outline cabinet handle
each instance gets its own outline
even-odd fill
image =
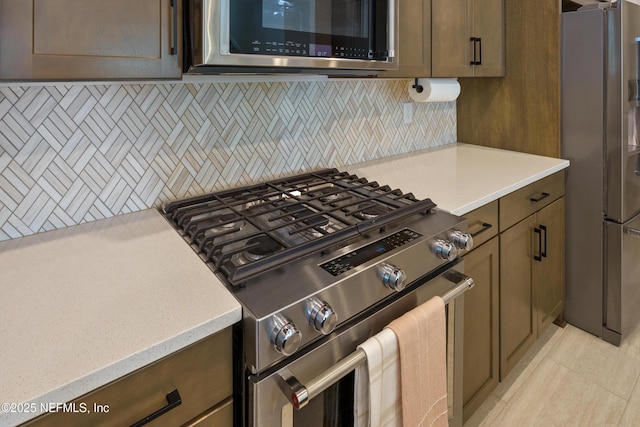
[[[544,199],[549,196],[550,196],[550,193],[542,192],[540,197],[536,198],[534,197],[530,198],[530,201],[533,202],[538,202]]]
[[[547,227],[544,225],[540,225],[540,227],[539,227],[544,233],[544,240],[543,249],[541,249],[541,256],[545,258],[547,257]]]
[[[481,65],[482,63],[482,53],[481,38],[477,37],[471,37],[470,40],[473,44],[473,59],[474,60],[470,61],[470,65]]]
[[[471,236],[475,238],[477,236],[486,231],[492,227],[492,224],[482,222],[482,227],[477,231],[473,233],[471,233]]]
[[[540,228],[536,227],[534,229],[534,233],[538,235],[538,247],[540,251],[540,255],[534,255],[534,259],[537,261],[542,261],[542,231]]]
[[[473,58],[470,62],[470,65],[475,65],[476,63],[476,44],[475,42],[476,38],[471,36],[470,41],[472,44],[473,54]]]
[[[177,0],[171,0],[170,4],[172,13],[171,30],[171,38],[170,55],[177,55],[178,33],[178,9]]]
[[[167,405],[163,407],[157,411],[149,415],[135,423],[130,426],[132,427],[140,427],[145,425],[155,419],[168,412],[181,404],[182,401],[177,388],[166,395]]]

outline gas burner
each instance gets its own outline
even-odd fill
[[[310,226],[314,228],[326,229],[330,224],[329,220],[321,215],[316,215],[316,212],[300,204],[293,204],[280,207],[283,212],[291,214],[294,220],[301,220],[299,223],[305,227]]]
[[[308,220],[303,221],[302,227],[303,229],[300,233],[304,236],[309,239],[316,239],[321,238],[331,232],[332,227],[334,224],[328,220],[324,218],[320,217],[316,217]],[[312,228],[306,228],[310,226]]]
[[[228,213],[230,214],[224,214],[217,216],[211,218],[210,221],[212,224],[210,231],[214,233],[221,233],[236,229],[236,231],[242,230],[246,225],[245,221],[239,218],[234,214]]]
[[[354,216],[362,220],[368,220],[376,218],[391,211],[391,209],[382,205],[371,202],[367,202],[358,204],[357,211]]]
[[[281,250],[282,246],[277,242],[271,238],[265,235],[259,235],[248,240],[245,244],[246,248],[242,253],[243,258],[250,262],[260,260]]]
[[[304,220],[305,225],[306,224],[312,226],[319,229],[326,230],[330,225],[331,224],[329,220],[321,216],[317,216]]]
[[[342,196],[341,191],[336,192],[336,187],[323,187],[321,188],[315,189],[309,193],[310,196],[315,197],[319,197],[319,200],[323,202],[330,202],[335,201]]]
[[[261,208],[266,206],[267,202],[263,201],[265,200],[257,199],[259,200],[253,200],[245,203],[244,206],[244,211],[247,212],[253,213],[257,211]]]
[[[281,208],[283,212],[289,213],[296,223],[293,225],[294,231],[291,233],[299,233],[304,236],[309,240],[321,238],[329,232],[333,223],[323,215],[319,215],[314,211],[302,205],[294,205]]]

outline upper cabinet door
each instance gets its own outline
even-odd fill
[[[431,0],[402,0],[399,4],[399,32],[398,49],[399,69],[380,74],[380,77],[427,77],[431,76]]]
[[[469,0],[432,0],[432,77],[466,77],[473,76],[473,69],[470,63],[470,54],[472,47],[470,40],[472,19],[469,4]]]
[[[472,0],[473,8],[473,36],[481,41],[476,41],[476,58],[480,55],[478,48],[482,48],[481,57],[481,63],[473,67],[475,77],[500,77],[505,75],[505,23],[504,0]]]
[[[505,33],[504,0],[432,0],[432,76],[439,77],[505,76]]]
[[[177,0],[35,0],[31,1],[0,1],[0,79],[17,80],[127,79],[164,78],[180,78],[181,70],[178,48],[180,44],[180,20]]]

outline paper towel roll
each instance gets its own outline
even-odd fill
[[[444,79],[418,78],[410,81],[408,87],[409,94],[412,99],[417,102],[446,102],[456,100],[460,93],[460,85],[457,79]],[[422,86],[423,90],[419,93],[417,89],[413,87],[416,83],[416,80],[418,85]]]

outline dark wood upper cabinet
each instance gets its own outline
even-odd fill
[[[505,75],[505,25],[504,0],[432,0],[432,77],[499,77]]]
[[[0,1],[0,80],[63,80],[181,78],[181,71],[179,49],[181,37],[180,33],[179,4],[177,0],[35,0],[31,1]]]

